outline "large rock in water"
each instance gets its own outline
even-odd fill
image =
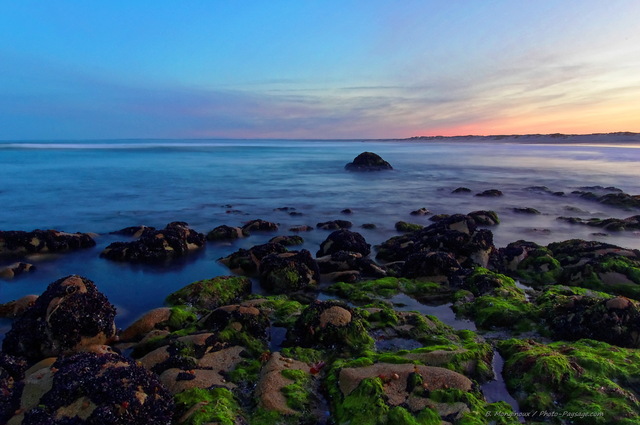
[[[116,354],[79,353],[74,355],[61,357],[54,363],[35,370],[25,376],[24,387],[15,388],[15,392],[22,390],[19,409],[15,409],[15,415],[5,423],[9,425],[80,424],[112,425],[123,424],[147,424],[167,425],[171,423],[174,403],[170,393],[161,385],[156,376],[132,360]]]
[[[0,257],[5,256],[12,256],[21,257],[31,254],[61,252],[93,247],[96,243],[90,234],[82,233],[70,233],[54,230],[35,230],[30,232],[20,231],[0,231]]]
[[[115,308],[102,293],[98,291],[93,282],[80,276],[72,275],[51,283],[45,291],[24,314],[15,321],[3,342],[3,351],[11,355],[22,356],[31,361],[37,361],[43,358],[81,350],[91,345],[104,344],[115,335],[116,330],[114,320],[116,312]]]
[[[197,232],[189,228],[188,224],[183,222],[172,222],[166,226],[164,230],[144,232],[138,240],[130,242],[115,242],[106,247],[101,256],[111,260],[119,261],[140,262],[158,262],[186,255],[190,252],[203,246],[205,242],[205,235]]]
[[[351,171],[369,171],[392,170],[393,168],[389,163],[376,154],[371,152],[364,152],[359,155],[351,162],[345,165],[345,169]]]

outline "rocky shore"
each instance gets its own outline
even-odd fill
[[[161,230],[139,225],[115,232],[128,240],[111,244],[100,253],[107,262],[165,265],[219,243],[228,244],[228,254],[218,260],[229,273],[183,284],[182,289],[166,294],[165,305],[148,311],[125,329],[116,329],[117,311],[90,276],[67,275],[51,283],[43,293],[0,304],[0,316],[13,319],[0,351],[0,422],[10,425],[209,424],[368,424],[375,425],[488,424],[640,424],[640,251],[605,243],[573,239],[541,245],[523,239],[496,248],[491,229],[501,224],[495,211],[483,210],[431,217],[431,225],[396,222],[397,235],[373,247],[346,219],[317,223],[315,228],[327,235],[315,252],[299,247],[305,239],[261,218],[200,233],[184,222],[172,222]],[[29,253],[81,249],[96,245],[91,235],[38,230],[33,232],[0,231],[0,256],[17,260],[15,271],[29,272],[23,261]],[[399,298],[427,305],[449,305],[459,320],[469,324],[466,330],[450,326],[438,317],[402,307]],[[616,221],[561,218],[569,223],[622,231],[637,229],[637,215]],[[607,188],[584,189],[595,203],[618,199],[621,208],[637,208],[635,196],[602,197]],[[257,233],[274,235],[269,241],[242,248],[237,244]],[[486,392],[487,384],[498,381],[506,387],[500,400]],[[431,216],[424,207],[411,216]],[[495,368],[497,359],[504,360],[504,367]],[[496,190],[478,195],[499,196]],[[522,209],[523,217],[537,213]]]

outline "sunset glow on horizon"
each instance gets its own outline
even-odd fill
[[[401,4],[379,0],[336,2],[192,2],[177,4],[152,2],[43,2],[27,0],[0,4],[0,33],[4,42],[0,48],[0,140],[147,138],[399,138],[416,136],[518,134],[640,132],[640,33],[637,29],[640,3],[633,0],[568,2],[503,0],[459,2],[409,0]]]

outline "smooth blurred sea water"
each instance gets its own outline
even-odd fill
[[[125,327],[142,312],[161,305],[168,294],[193,281],[230,273],[215,260],[237,250],[265,242],[276,234],[259,234],[231,243],[208,243],[205,250],[169,266],[149,266],[115,263],[99,258],[99,253],[109,243],[127,238],[107,233],[138,223],[161,228],[171,221],[185,221],[203,234],[222,224],[237,226],[256,217],[280,223],[280,234],[290,234],[288,227],[303,224],[314,226],[320,222],[346,218],[373,246],[397,234],[393,225],[400,220],[430,225],[428,218],[411,216],[410,212],[424,206],[435,214],[464,213],[484,209],[497,211],[502,223],[491,229],[498,248],[521,238],[542,244],[574,238],[593,239],[640,250],[640,234],[625,232],[592,235],[601,230],[557,221],[557,216],[604,217],[623,218],[640,213],[604,206],[570,194],[580,186],[615,186],[630,194],[640,194],[640,146],[426,141],[410,141],[170,140],[16,143],[0,142],[0,230],[56,229],[71,232],[97,232],[95,249],[28,260],[38,266],[35,272],[11,281],[0,281],[0,304],[30,293],[40,294],[50,282],[70,274],[80,274],[94,281],[118,309],[117,326]],[[376,152],[393,165],[394,171],[371,173],[350,173],[343,166],[364,150]],[[315,230],[302,233],[306,248],[314,254],[330,231]],[[505,195],[499,198],[475,197],[475,193],[489,189],[500,189]],[[512,207],[531,207],[543,212],[539,215],[514,214]],[[566,192],[564,197],[527,189],[532,186],[546,186],[552,191]],[[453,189],[462,186],[472,189],[472,194],[450,194]],[[291,207],[303,215],[292,216],[275,208]],[[376,230],[360,229],[363,223],[376,223]],[[354,212],[347,216],[340,212],[348,207]],[[0,266],[10,263],[0,259]]]

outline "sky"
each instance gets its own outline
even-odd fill
[[[127,1],[63,0],[0,0],[0,140],[53,140],[147,138],[311,138],[315,139],[400,138],[416,136],[557,133],[581,134],[626,131],[640,132],[640,0],[290,0]]]

